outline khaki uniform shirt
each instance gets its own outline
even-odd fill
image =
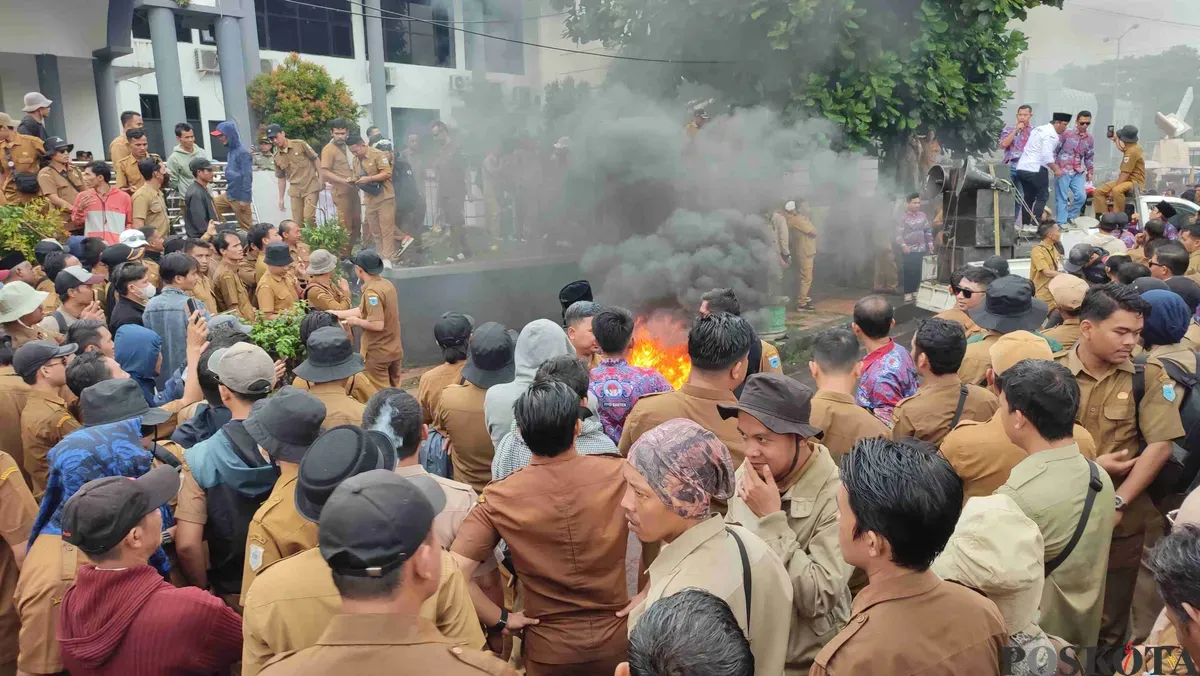
[[[36,286],[36,290],[45,292],[49,294],[43,302],[42,305],[43,312],[47,317],[60,308],[62,304],[61,300],[55,291],[53,281],[46,278]]]
[[[255,259],[254,266],[254,271],[255,285],[257,285],[267,273],[268,269],[264,257],[261,255]],[[290,271],[290,265],[289,267],[289,273]]]
[[[131,154],[113,163],[113,167],[115,175],[115,184],[118,189],[130,188],[135,191],[143,186],[146,182],[138,167],[139,159],[135,157]],[[159,157],[153,153],[149,153],[146,157]]]
[[[292,279],[289,275],[277,275],[273,273],[269,273],[262,278],[256,289],[259,310],[268,315],[283,313],[290,309],[299,299],[298,293]]]
[[[14,595],[15,605],[21,622],[19,642],[20,646],[18,669],[35,674],[55,674],[63,670],[57,637],[58,617],[62,600],[68,588],[73,584],[78,567],[89,562],[83,553],[56,534],[44,534],[37,537],[26,555]]]
[[[935,315],[935,318],[957,322],[964,328],[967,338],[971,337],[978,334],[986,333],[986,330],[981,328],[972,320],[968,314],[956,308],[951,308]]]
[[[378,387],[370,381],[366,374],[361,372],[349,378],[345,385],[345,394],[359,403],[366,404],[373,395],[379,391]],[[307,390],[312,388],[314,384],[296,376],[291,383],[294,387]]]
[[[759,367],[759,372],[766,373],[782,373],[782,365],[778,349],[773,345],[766,341],[761,341],[762,351]],[[599,355],[594,355],[596,364],[592,365],[589,369],[598,365]]]
[[[862,439],[878,437],[889,437],[891,431],[885,424],[865,409],[857,405],[853,396],[827,390],[818,390],[812,400],[811,424],[824,431],[822,442],[828,449],[835,464],[839,462],[842,457],[850,452],[856,442]]]
[[[566,665],[609,658],[627,652],[626,619],[615,616],[629,601],[625,565],[629,530],[620,504],[627,486],[623,473],[624,462],[615,455],[588,456],[569,451],[552,458],[533,456],[529,465],[497,482],[488,485],[458,531],[451,551],[472,561],[487,562],[502,537],[507,543],[517,575],[525,587],[525,613],[541,622],[524,630],[524,649],[529,660],[547,664]]]
[[[1027,457],[1026,453],[1009,440],[1004,429],[998,412],[985,422],[965,421],[948,434],[941,443],[940,452],[953,467],[964,484],[964,501],[972,497],[991,495],[1009,478],[1011,470]],[[1095,459],[1097,453],[1096,444],[1088,430],[1077,424],[1074,427],[1074,440],[1083,455],[1089,459]]]
[[[1189,265],[1185,275],[1190,276],[1200,274],[1200,249],[1198,249],[1189,254]]]
[[[461,373],[467,361],[463,360],[452,364],[444,363],[425,372],[419,379],[417,399],[421,406],[424,424],[432,424],[440,402],[442,392],[447,386],[460,384],[462,380]]]
[[[341,289],[335,285],[325,286],[315,282],[310,282],[305,292],[305,299],[313,309],[326,311],[351,309],[351,299],[342,293]]]
[[[658,600],[689,588],[697,588],[710,592],[727,603],[750,642],[755,664],[754,676],[777,676],[783,672],[787,657],[793,610],[793,587],[787,571],[777,555],[757,536],[746,528],[726,525],[719,515],[714,515],[686,531],[670,543],[663,544],[660,553],[648,568],[649,584],[645,599],[629,613],[629,628],[631,632],[641,616]],[[750,614],[748,619],[741,554],[730,529],[741,539],[749,561],[751,585]]]
[[[289,266],[292,273],[297,279],[307,279],[307,269],[311,253],[310,247],[303,242],[299,242],[294,245],[289,247],[289,251],[293,259],[293,263]]]
[[[339,146],[331,141],[322,148],[320,156],[320,162],[321,168],[332,174],[347,180],[353,176],[353,170],[351,164],[353,157],[348,145]],[[344,190],[344,186],[330,183],[334,188]],[[356,187],[350,189],[356,191]]]
[[[386,153],[374,148],[368,148],[365,158],[354,157],[354,171],[356,176],[372,176],[387,172],[389,179],[377,184],[383,187],[379,195],[373,195],[366,191],[362,193],[368,211],[381,208],[394,208],[388,205],[394,204],[394,189],[391,179],[392,165]]]
[[[304,196],[319,192],[321,188],[318,172],[314,163],[319,157],[307,142],[297,139],[289,139],[285,148],[277,149],[274,158],[277,178],[286,178],[290,184],[289,189],[289,195],[293,197]]]
[[[361,352],[368,363],[392,362],[402,360],[403,354],[398,308],[398,298],[395,286],[384,278],[376,278],[371,280],[363,287],[360,305],[360,312],[362,319],[369,321],[383,320],[383,330],[378,332],[363,330],[361,340]]]
[[[77,196],[84,188],[82,172],[73,165],[69,165],[66,171],[61,173],[53,167],[48,165],[38,171],[38,183],[43,195],[55,195],[73,205]],[[65,228],[71,226],[71,209],[63,210]]]
[[[783,215],[789,229],[791,254],[796,257],[814,257],[817,252],[817,232],[812,222],[808,217],[798,214],[791,214],[784,212]]]
[[[453,385],[445,388],[433,425],[438,430],[442,432],[453,446],[452,452],[453,478],[457,481],[468,484],[478,492],[482,492],[484,488],[491,480],[491,464],[494,454],[494,447],[486,424],[484,412],[485,390],[468,382],[461,385]]]
[[[206,310],[211,314],[218,314],[219,310],[212,280],[208,274],[200,274],[198,282],[191,292],[191,295],[204,304]]]
[[[1101,468],[1098,472],[1103,488],[1096,497],[1085,529],[1075,548],[1056,570],[1045,580],[1038,624],[1046,633],[1063,639],[1070,645],[1096,645],[1101,624],[1105,586],[1115,513],[1112,480]],[[1045,546],[1045,561],[1049,562],[1062,552],[1075,533],[1082,514],[1090,480],[1089,465],[1075,443],[1030,455],[1012,469],[1008,481],[996,491],[1011,497],[1026,515],[1039,526]]]
[[[717,409],[717,404],[736,404],[737,400],[732,391],[719,391],[698,386],[688,382],[678,391],[642,395],[626,418],[618,447],[623,456],[628,456],[630,448],[644,433],[669,420],[677,418],[689,419],[715,434],[728,448],[733,458],[735,468],[741,464],[744,456],[744,445],[737,427],[736,418],[722,419]]]
[[[1040,243],[1033,247],[1030,256],[1030,278],[1035,287],[1035,297],[1047,303],[1050,310],[1056,309],[1056,305],[1048,287],[1050,279],[1044,271],[1058,271],[1061,266],[1061,256],[1055,247],[1044,243]]]
[[[1189,327],[1181,343],[1185,347],[1189,350],[1194,351],[1200,350],[1200,325],[1194,321],[1189,324]]]
[[[1126,143],[1120,167],[1120,172],[1129,174],[1128,180],[1141,187],[1145,187],[1145,165],[1144,152],[1138,143]]]
[[[21,475],[15,459],[7,453],[0,451],[0,534],[4,539],[5,546],[0,546],[0,665],[8,665],[17,659],[19,651],[20,620],[14,605],[14,594],[20,574],[12,551],[19,547],[24,548],[29,537],[39,509]]]
[[[276,655],[305,649],[315,645],[332,618],[340,612],[341,600],[327,564],[318,549],[314,548],[276,562],[263,568],[248,593],[244,597],[242,676],[254,676]],[[450,553],[443,553],[441,575],[437,592],[422,604],[418,616],[431,623],[451,644],[470,649],[478,649],[484,644],[484,636],[468,590],[468,585]],[[346,676],[361,673],[345,671]]]
[[[1080,322],[1080,318],[1073,318],[1065,319],[1063,323],[1056,327],[1039,332],[1044,336],[1057,341],[1062,345],[1063,350],[1070,350],[1078,341],[1081,335]]]
[[[259,278],[258,271],[258,262],[261,255],[259,252],[251,251],[247,245],[242,261],[240,261],[237,267],[237,273],[242,282],[247,288],[252,298]],[[265,275],[265,266],[263,271]]]
[[[1003,334],[993,331],[985,331],[982,339],[968,343],[966,351],[958,372],[960,382],[964,384],[986,385],[986,374],[991,365],[990,348]]]
[[[244,568],[241,595],[245,595],[258,572],[267,564],[318,546],[318,531],[317,524],[306,519],[297,512],[295,505],[295,493],[299,466],[291,463],[279,464],[280,474],[270,495],[255,513],[247,532],[247,549]]]
[[[43,330],[37,327],[27,327],[18,320],[2,324],[3,333],[12,339],[12,347],[15,349],[29,342],[36,340],[49,340],[53,341],[53,338]]]
[[[132,196],[132,216],[135,220],[140,219],[144,220],[143,227],[153,227],[158,234],[165,238],[170,234],[170,224],[165,199],[161,191],[142,182]]]
[[[759,519],[739,497],[730,498],[726,522],[740,524],[761,538],[782,561],[792,582],[793,603],[786,669],[788,673],[806,673],[819,650],[835,636],[849,619],[851,599],[847,583],[852,568],[843,560],[838,539],[837,494],[840,484],[837,466],[825,447],[816,444],[796,483],[782,494],[782,509]],[[739,476],[748,469],[744,463],[738,471]]]
[[[350,425],[363,426],[364,404],[356,400],[347,394],[347,383],[343,380],[321,383],[306,383],[308,392],[321,401],[326,406],[326,416],[322,426],[327,429],[342,425]]]
[[[132,152],[129,145],[128,138],[122,133],[111,142],[109,148],[109,156],[114,164],[123,158],[130,156]]]
[[[861,674],[935,674],[985,676],[1000,676],[1000,650],[1008,645],[1009,638],[1003,618],[994,603],[980,594],[960,585],[942,580],[930,569],[922,573],[912,573],[869,585],[854,598],[851,621],[818,655],[809,676],[857,676]]]
[[[0,140],[0,178],[3,182],[3,196],[6,204],[15,205],[26,204],[39,195],[19,192],[13,179],[14,173],[36,174],[40,171],[39,161],[44,153],[44,144],[39,138],[22,134],[14,134],[13,140],[5,142]]]
[[[969,420],[982,422],[991,418],[998,408],[998,399],[994,394],[976,385],[962,385],[955,379],[949,382],[922,384],[914,396],[902,399],[894,409],[892,438],[912,437],[938,445],[950,431],[963,386],[967,389],[959,422]]]
[[[1178,408],[1183,393],[1166,375],[1157,358],[1180,350],[1177,346],[1156,347],[1152,350],[1145,365],[1145,394],[1139,406],[1135,406],[1133,391],[1134,364],[1128,361],[1101,374],[1093,374],[1086,370],[1078,356],[1078,345],[1056,356],[1056,361],[1068,368],[1075,376],[1080,388],[1080,402],[1075,421],[1090,431],[1097,443],[1099,455],[1128,449],[1131,458],[1140,455],[1143,441],[1146,445],[1158,442],[1169,441],[1185,436]],[[1158,513],[1144,490],[1130,505],[1114,533],[1116,537],[1133,535],[1144,530],[1147,521]],[[1164,395],[1164,386],[1175,390],[1176,403],[1169,402]]]
[[[13,366],[0,366],[0,448],[12,456],[26,481],[28,481],[28,474],[24,466],[24,449],[21,430],[21,417],[31,388],[15,373]]]
[[[244,320],[252,322],[256,319],[256,311],[251,301],[246,287],[242,282],[236,269],[231,265],[223,261],[218,266],[217,277],[214,284],[214,291],[219,311],[235,310]]]
[[[30,389],[27,402],[22,414],[21,426],[26,470],[30,476],[30,485],[35,499],[40,501],[45,490],[49,470],[46,457],[49,450],[68,434],[82,427],[68,410],[65,399],[37,389]]]

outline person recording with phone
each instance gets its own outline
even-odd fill
[[[148,301],[143,316],[143,325],[158,334],[162,341],[162,364],[159,372],[160,384],[186,362],[187,328],[189,318],[195,310],[200,310],[202,316],[207,317],[208,313],[202,301],[193,296],[192,292],[200,281],[199,263],[193,256],[176,251],[161,258],[160,269],[163,286],[162,292]]]
[[[1132,125],[1126,125],[1116,131],[1111,125],[1108,129],[1107,136],[1123,154],[1117,179],[1096,187],[1093,196],[1095,215],[1097,219],[1109,211],[1108,200],[1112,199],[1111,211],[1124,213],[1127,194],[1136,186],[1144,188],[1146,175],[1144,152],[1138,143],[1138,128]]]

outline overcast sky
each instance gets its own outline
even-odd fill
[[[1137,56],[1157,53],[1175,45],[1191,45],[1200,49],[1200,0],[1066,0],[1063,9],[1040,7],[1030,12],[1028,20],[1018,25],[1029,39],[1030,47],[1026,54],[1031,71],[1051,72],[1068,63],[1086,64],[1099,62],[1116,57],[1116,41],[1104,42],[1104,38],[1116,38],[1136,24],[1137,28],[1128,33],[1120,42],[1122,56]]]

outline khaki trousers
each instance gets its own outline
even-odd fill
[[[315,224],[316,209],[318,200],[319,192],[306,195],[290,197],[292,219],[298,222],[303,226]]]
[[[248,231],[253,225],[253,211],[252,204],[248,202],[230,200],[225,192],[214,197],[214,204],[217,211],[221,216],[221,220],[225,222],[225,214],[233,211],[239,226],[242,231]]]
[[[376,203],[367,203],[366,224],[367,236],[373,244],[377,253],[385,260],[391,259],[395,251],[396,228],[394,200],[388,200]]]
[[[377,388],[381,389],[391,387],[398,387],[400,384],[400,373],[402,365],[402,358],[387,362],[374,362],[368,359],[365,365],[365,372],[367,377]]]
[[[813,268],[815,256],[799,256],[793,259],[793,264],[795,268],[797,291],[796,303],[802,303],[809,299],[809,294],[813,279]]]
[[[339,186],[334,189],[333,200],[337,210],[339,219],[343,227],[348,230],[349,236],[347,253],[353,250],[359,241],[362,228],[362,208],[358,189],[350,189]]]
[[[1112,211],[1123,212],[1125,208],[1126,194],[1131,191],[1134,185],[1131,181],[1127,181],[1119,183],[1112,181],[1095,188],[1093,195],[1093,203],[1096,217],[1098,218],[1104,213],[1108,211],[1107,200],[1111,196],[1113,203]]]

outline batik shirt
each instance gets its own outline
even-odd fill
[[[1093,170],[1094,151],[1094,137],[1087,132],[1081,133],[1075,128],[1067,130],[1061,137],[1056,152],[1056,162],[1066,175],[1084,174],[1089,173]]]
[[[624,420],[642,395],[672,391],[672,387],[661,374],[653,369],[633,366],[621,359],[601,359],[598,366],[591,370],[589,381],[589,393],[595,400],[597,413],[605,433],[615,443],[619,443],[623,429]]]
[[[893,425],[893,410],[900,400],[916,394],[918,387],[918,375],[913,361],[908,351],[890,338],[888,343],[869,354],[862,361],[862,374],[856,396],[856,403],[869,410],[878,418],[890,427]]]
[[[914,213],[905,211],[896,241],[901,247],[907,246],[910,253],[921,253],[930,251],[933,245],[929,219],[925,213],[920,211]]]
[[[1023,152],[1025,146],[1029,138],[1031,127],[1027,124],[1026,127],[1017,133],[1009,147],[1004,150],[1003,163],[1011,166],[1016,164]],[[1009,135],[1016,128],[1015,124],[1006,126],[1001,133],[998,141],[1001,141]]]
[[[1132,249],[1137,248],[1136,240],[1134,232],[1130,229],[1125,229],[1117,233],[1117,237],[1125,244],[1127,249]]]

